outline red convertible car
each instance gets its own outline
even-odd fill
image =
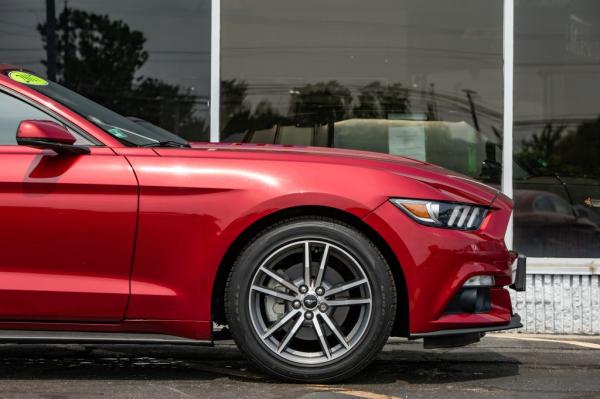
[[[357,373],[373,359],[390,335],[424,339],[427,347],[464,345],[478,340],[487,331],[520,327],[519,318],[513,312],[507,286],[523,290],[525,264],[506,248],[504,237],[512,210],[512,201],[493,188],[427,163],[394,156],[359,151],[246,144],[195,144],[119,115],[59,85],[13,66],[1,65],[0,76],[0,342],[122,342],[180,344],[209,344],[230,335],[253,364],[277,377],[300,381],[337,381]]]

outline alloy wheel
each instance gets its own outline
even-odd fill
[[[340,358],[351,352],[365,335],[371,317],[372,307],[372,295],[370,283],[361,265],[354,256],[336,244],[319,240],[298,240],[287,244],[268,255],[253,276],[249,296],[249,305],[252,327],[262,343],[275,355],[290,362],[305,365],[320,365]]]

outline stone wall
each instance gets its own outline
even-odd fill
[[[530,333],[563,334],[600,334],[600,274],[594,264],[590,265],[581,264],[575,267],[562,266],[558,267],[550,267],[537,260],[532,263],[530,259],[528,263],[527,288],[525,292],[517,293],[511,290],[511,295],[515,312],[521,316],[524,327],[518,331]]]

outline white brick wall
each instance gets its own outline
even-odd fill
[[[515,312],[521,316],[524,327],[520,331],[530,333],[568,334],[600,334],[600,277],[595,268],[576,268],[572,269],[573,274],[565,274],[565,269],[557,270],[546,267],[544,268],[534,264],[527,276],[527,288],[525,292],[517,293],[511,290],[511,295]]]

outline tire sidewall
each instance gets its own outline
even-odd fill
[[[260,367],[271,374],[293,380],[326,381],[348,377],[366,366],[384,345],[391,331],[395,314],[395,295],[393,282],[387,264],[377,249],[363,234],[348,226],[328,221],[307,219],[284,223],[262,234],[243,250],[233,268],[228,290],[227,307],[230,328],[235,341],[245,354]],[[372,305],[371,316],[366,330],[361,339],[351,351],[342,357],[320,365],[299,365],[276,355],[265,345],[254,330],[249,311],[249,290],[258,268],[268,256],[285,245],[298,240],[326,241],[339,246],[349,253],[360,263],[371,285]]]

